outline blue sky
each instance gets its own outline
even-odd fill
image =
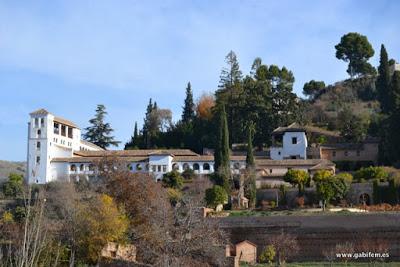
[[[267,64],[284,65],[293,71],[296,79],[295,90],[300,96],[304,82],[314,78],[330,83],[347,78],[345,63],[336,59],[334,47],[344,33],[355,31],[367,35],[376,52],[371,62],[375,67],[378,62],[380,44],[384,43],[391,57],[400,60],[400,48],[399,21],[400,1],[252,1],[71,1],[0,1],[0,159],[11,160],[25,160],[28,113],[42,107],[57,115],[72,120],[84,128],[93,115],[96,104],[105,103],[109,113],[108,119],[114,128],[117,139],[124,142],[129,139],[135,120],[142,124],[145,108],[150,97],[157,101],[159,107],[170,108],[176,121],[180,117],[186,83],[191,81],[196,98],[205,92],[212,92],[217,88],[220,71],[224,64],[224,57],[231,50],[236,51],[242,71],[248,73],[253,59],[258,56]]]

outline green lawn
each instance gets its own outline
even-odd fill
[[[346,267],[396,267],[400,266],[400,262],[387,262],[389,263],[381,262],[374,262],[370,263],[366,262],[350,262],[346,263],[332,262],[333,263],[325,262],[305,262],[303,263],[288,263],[284,266],[287,267]],[[261,264],[251,265],[250,265],[242,263],[241,262],[240,267],[275,267],[276,265]]]

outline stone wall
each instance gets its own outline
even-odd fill
[[[400,214],[390,213],[380,214],[344,215],[319,215],[297,216],[233,217],[219,218],[221,228],[227,231],[232,243],[236,243],[246,239],[258,245],[258,255],[268,243],[268,239],[273,235],[277,235],[283,232],[291,234],[297,238],[299,244],[300,250],[292,259],[297,261],[320,260],[326,260],[326,252],[330,251],[338,244],[342,244],[346,242],[351,242],[355,246],[365,243],[370,244],[373,248],[381,240],[386,240],[390,256],[390,260],[400,260]]]

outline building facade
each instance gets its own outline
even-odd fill
[[[70,180],[89,179],[95,176],[96,164],[103,159],[109,157],[117,158],[130,172],[151,174],[156,180],[161,180],[164,174],[173,170],[180,172],[191,169],[197,174],[209,174],[214,172],[214,155],[201,155],[187,149],[153,149],[131,150],[105,150],[91,143],[81,139],[81,130],[77,125],[70,121],[54,115],[44,109],[40,109],[31,113],[28,125],[28,151],[27,155],[28,169],[26,178],[28,182],[42,184],[57,180]],[[282,130],[283,141],[281,147],[272,148],[271,159],[265,159],[257,157],[255,161],[259,176],[266,176],[270,175],[282,177],[289,169],[303,169],[311,173],[315,170],[320,169],[334,170],[334,164],[324,159],[307,160],[307,139],[304,130],[292,128],[288,130]],[[237,156],[233,155],[230,159],[230,166],[232,174],[238,174],[246,168],[246,156],[242,155]]]

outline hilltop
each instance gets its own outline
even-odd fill
[[[374,121],[376,114],[380,111],[380,107],[376,94],[375,82],[376,78],[371,76],[367,76],[351,80],[351,79],[338,82],[332,85],[329,85],[322,89],[309,103],[310,105],[308,111],[313,124],[333,130],[338,130],[338,114],[346,108],[350,110],[352,114],[362,119],[367,125]]]

